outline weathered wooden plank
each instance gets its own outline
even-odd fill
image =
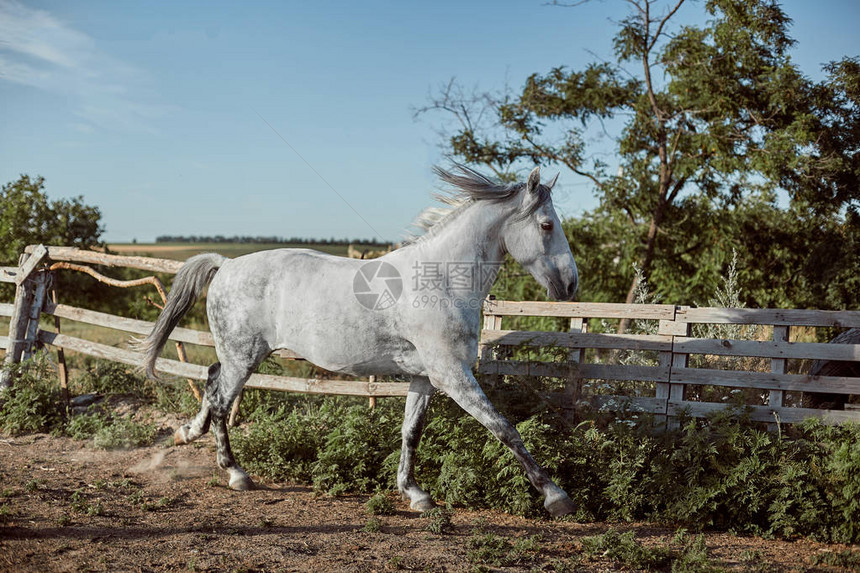
[[[148,335],[154,326],[153,322],[132,319],[66,305],[50,303],[43,309],[42,313],[75,321],[141,335]],[[174,341],[210,347],[214,347],[214,340],[210,332],[178,327],[171,332],[168,339]],[[296,353],[289,350],[275,350],[274,354],[284,359],[304,360]],[[0,308],[0,315],[2,315],[2,308]]]
[[[672,347],[672,337],[660,335],[646,335],[583,333],[526,331],[496,330],[481,330],[481,343],[488,344],[511,346],[521,346],[583,348],[637,350],[670,351]]]
[[[686,336],[689,334],[689,323],[681,322],[672,319],[659,320],[658,330],[658,334],[665,335],[675,336],[676,338]]]
[[[43,313],[84,323],[142,335],[148,335],[155,324],[151,322],[126,318],[99,312],[60,304],[47,306]],[[177,327],[171,333],[168,339],[174,341],[210,347],[214,347],[214,340],[210,332]],[[290,350],[283,349],[274,351],[275,355],[285,359],[304,360],[301,356]]]
[[[795,342],[784,342],[722,339],[706,339],[682,337],[675,337],[675,350],[691,354],[701,354],[731,356],[746,356],[776,359],[811,359],[853,361],[860,361],[860,345]]]
[[[69,378],[67,365],[65,359],[65,351],[61,348],[57,348],[57,366],[63,402],[68,406],[70,405],[70,397],[68,385]],[[50,291],[50,304],[57,305],[58,296],[55,284],[52,283]],[[61,334],[61,318],[54,316],[54,327],[57,334]]]
[[[677,350],[674,342],[675,338],[673,336],[673,344],[671,353],[669,395],[666,404],[673,401],[681,401],[685,399],[686,395],[686,386],[683,380],[679,380],[675,374],[676,370],[687,368],[689,361],[689,355]],[[690,324],[679,319],[679,314],[687,307],[676,309],[675,319],[676,323],[674,330],[681,336],[690,336],[692,328]],[[668,406],[667,411],[666,425],[667,429],[677,429],[679,425],[679,420],[668,415]],[[657,393],[657,397],[664,398],[662,391]]]
[[[47,248],[43,245],[38,245],[33,247],[32,251],[27,251],[31,254],[24,262],[22,262],[15,277],[15,284],[19,286],[30,277],[37,267],[45,258],[47,254]]]
[[[9,283],[16,284],[16,277],[18,273],[18,267],[0,267],[0,283]]]
[[[846,422],[860,422],[860,411],[850,410],[824,410],[805,408],[795,408],[791,407],[773,408],[769,406],[747,406],[752,421],[790,423],[798,423],[810,418],[820,418],[824,423],[835,424]],[[727,409],[729,405],[707,402],[696,402],[688,401],[674,402],[670,401],[668,408],[669,414],[676,416],[685,413],[694,417],[703,417],[709,414]]]
[[[88,263],[111,267],[128,267],[142,270],[175,274],[185,262],[179,261],[147,257],[112,255],[94,251],[84,250],[70,247],[48,246],[47,255],[50,260]],[[24,251],[29,253],[36,248],[29,245]]]
[[[148,335],[154,326],[153,322],[127,318],[91,310],[74,307],[62,304],[50,304],[42,311],[46,314],[70,320],[136,334]],[[169,335],[170,340],[205,346],[214,346],[214,339],[209,332],[178,327]]]
[[[666,401],[661,399],[650,397],[633,397],[609,395],[597,395],[591,397],[590,402],[595,405],[598,409],[615,412],[623,410],[659,414],[665,413]]]
[[[367,397],[406,396],[409,383],[389,383],[361,381],[323,380],[253,374],[245,387],[309,393],[350,395]],[[39,340],[44,343],[96,357],[135,366],[140,366],[143,356],[139,353],[65,335],[39,330]],[[161,358],[156,363],[157,370],[162,373],[199,380],[206,380],[208,373],[208,367]]]
[[[672,319],[675,307],[671,305],[654,305],[570,302],[486,300],[484,304],[484,312],[488,314],[510,316],[547,316],[569,318],[620,318],[643,319]]]
[[[776,343],[782,344],[789,342],[789,326],[774,326],[772,339]],[[784,404],[784,390],[769,390],[769,400],[768,405],[772,408],[782,408]],[[787,360],[784,358],[773,358],[771,361],[771,373],[779,375],[786,375],[786,368]],[[778,427],[776,421],[768,424],[769,431],[778,431]]]
[[[376,382],[351,380],[347,381],[339,380],[324,380],[254,374],[246,384],[246,388],[252,388],[318,394],[348,395],[366,397],[380,397],[407,396],[409,384],[400,382]]]
[[[778,374],[767,372],[757,372],[722,370],[697,368],[679,368],[672,368],[671,376],[673,383],[720,386],[755,389],[834,393],[860,394],[860,378],[846,377],[812,376],[801,374]]]
[[[19,362],[24,349],[25,340],[29,318],[28,314],[32,303],[35,288],[32,280],[28,280],[16,285],[16,292],[12,315],[10,319],[9,333],[7,339],[6,352],[4,358],[4,363],[11,364]],[[11,372],[3,369],[0,373],[0,388],[9,388],[13,383]],[[23,253],[19,258],[19,267],[24,265],[29,256]]]
[[[566,377],[563,391],[568,400],[562,407],[570,409],[574,407],[582,393],[583,385],[583,379],[578,376],[570,376]],[[572,333],[583,334],[588,332],[588,321],[579,317],[574,317],[569,319],[569,327],[568,331]],[[569,363],[582,364],[586,363],[586,349],[582,348],[573,348],[568,353],[567,358]]]
[[[31,306],[28,310],[28,316],[29,320],[26,331],[22,358],[25,360],[31,357],[36,339],[41,311],[46,299],[47,287],[47,278],[46,273],[39,273],[32,278],[35,283],[35,290]]]
[[[694,308],[684,307],[678,311],[676,318],[680,322],[723,324],[752,324],[786,326],[805,326],[852,327],[860,327],[860,311],[836,311],[793,309],[758,309],[736,308]]]
[[[478,372],[485,374],[524,376],[542,376],[564,378],[574,378],[639,381],[648,382],[669,382],[669,367],[577,363],[573,362],[559,363],[536,361],[490,360],[481,360],[478,366]]]
[[[43,343],[82,353],[93,357],[105,359],[133,366],[140,366],[143,358],[142,354],[129,350],[114,347],[66,335],[39,330],[38,339]],[[199,380],[207,380],[208,368],[204,366],[165,359],[158,359],[156,368],[163,373]]]
[[[0,303],[0,316],[7,317],[11,317],[14,310],[14,303]]]
[[[671,318],[659,321],[658,334],[667,335],[671,335],[673,343],[671,351],[663,351],[658,354],[658,363],[660,367],[668,368],[669,373],[669,379],[671,382],[671,370],[674,358],[673,352],[675,347],[675,342],[678,336],[685,336],[690,334],[690,328],[687,323],[679,322],[675,320],[678,310],[683,307],[675,307],[675,312]],[[670,383],[658,382],[655,385],[655,399],[659,400],[660,406],[654,421],[659,425],[668,424],[669,420],[666,414],[666,406],[673,390]]]

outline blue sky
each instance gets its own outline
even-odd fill
[[[598,56],[610,59],[614,23],[627,9],[621,0],[597,0],[576,8],[559,8],[537,1],[329,2],[27,2],[0,0],[0,182],[14,181],[22,173],[44,176],[50,198],[80,195],[102,209],[106,241],[150,241],[160,234],[399,238],[414,216],[429,203],[435,186],[430,167],[442,161],[437,133],[445,116],[428,114],[415,121],[412,111],[453,76],[466,87],[497,91],[507,85],[516,91],[528,75],[562,65],[577,69]],[[860,53],[860,3],[853,0],[790,0],[783,7],[795,23],[791,33],[799,42],[792,55],[806,74],[820,78],[820,63]],[[596,205],[590,185],[563,171],[555,201],[561,214],[575,214]],[[680,14],[687,20],[701,19],[701,4],[689,3]]]

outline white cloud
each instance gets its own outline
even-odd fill
[[[61,21],[47,11],[30,8],[15,0],[0,0],[0,80],[21,84],[62,95],[74,102],[76,119],[70,126],[79,131],[87,124],[92,128],[127,131],[153,131],[153,121],[169,113],[174,107],[148,101],[144,94],[149,92],[147,74],[101,51],[93,38]]]

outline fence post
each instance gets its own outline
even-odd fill
[[[586,354],[586,348],[571,348],[567,357],[567,361],[570,366],[570,375],[565,381],[563,409],[565,416],[575,417],[576,406],[581,396],[582,390],[582,377],[579,370],[579,365],[585,362]],[[579,317],[571,317],[569,324],[569,333],[585,333],[589,330],[587,321]]]
[[[776,417],[776,421],[768,423],[768,430],[774,432],[778,431],[779,412],[784,404],[784,390],[770,390],[769,395],[769,405],[773,410]],[[789,342],[789,326],[773,326],[773,342]],[[781,375],[786,373],[786,359],[782,358],[771,359],[771,373]]]
[[[374,409],[376,407],[377,401],[375,396],[370,396],[369,399],[369,404],[368,404],[370,409]],[[372,386],[376,381],[376,376],[374,375],[370,375],[369,378],[369,385]]]
[[[32,302],[28,311],[28,317],[29,321],[27,326],[24,345],[22,355],[22,360],[27,360],[32,356],[38,333],[39,321],[46,298],[47,282],[47,272],[39,272],[32,280],[35,286]]]
[[[57,347],[57,351],[58,371],[62,398],[67,407],[70,401],[68,385],[68,372],[64,354],[64,349],[61,347]],[[51,285],[50,289],[50,301],[55,307],[58,303],[58,296],[56,287],[55,278],[52,271],[49,281]],[[61,322],[60,317],[55,315],[54,319],[55,333],[61,334]]]
[[[28,312],[33,292],[29,281],[18,282],[16,274],[16,290],[12,314],[10,320],[8,341],[4,361],[4,365],[8,366],[20,362],[21,349],[26,333]],[[13,382],[11,373],[9,369],[5,368],[0,371],[0,391],[12,387]],[[30,255],[23,254],[19,259],[19,274],[22,265]]]
[[[661,368],[665,368],[669,374],[666,382],[660,382],[656,383],[655,392],[655,398],[662,401],[662,414],[655,414],[654,419],[656,425],[666,425],[668,420],[667,415],[670,392],[670,386],[669,382],[671,375],[671,370],[673,353],[671,350],[659,352],[658,357],[658,364]],[[659,321],[658,334],[673,336],[673,345],[676,324],[675,317],[678,307],[674,308],[672,319],[663,319]]]
[[[9,331],[9,340],[4,361],[6,365],[19,363],[27,347],[28,330],[32,308],[37,288],[36,282],[31,277],[36,268],[47,255],[47,250],[42,244],[35,248],[31,254],[22,254],[19,260],[19,265],[16,277],[16,291]],[[13,381],[10,370],[0,370],[0,390],[11,388]],[[38,325],[38,314],[36,321]]]
[[[674,414],[673,405],[683,401],[685,392],[685,385],[672,383],[675,369],[682,369],[688,366],[689,355],[685,353],[677,353],[674,346],[676,337],[689,337],[691,333],[691,325],[683,320],[687,307],[676,307],[672,320],[661,320],[659,334],[672,335],[672,351],[668,355],[661,353],[660,364],[668,363],[669,371],[669,384],[657,384],[657,397],[666,400],[666,409],[667,415],[665,419],[667,429],[678,429],[679,421]]]
[[[484,316],[483,325],[483,330],[501,330],[501,325],[502,317],[497,315],[492,314],[492,306],[495,299],[495,295],[489,295],[483,304],[483,312]],[[490,344],[481,343],[482,336],[479,335],[479,363],[497,359],[496,352]],[[499,374],[488,374],[483,376],[482,380],[487,381],[490,386],[497,386],[499,379]]]

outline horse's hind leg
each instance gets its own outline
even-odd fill
[[[229,473],[229,488],[242,491],[254,489],[254,483],[248,475],[238,464],[234,459],[230,445],[226,422],[227,422],[227,416],[223,414],[213,414],[213,432],[216,442],[218,465]]]
[[[207,394],[214,381],[217,377],[220,370],[220,363],[215,363],[209,367],[208,376],[200,410],[194,419],[178,428],[174,434],[174,445],[186,444],[197,439],[209,430],[211,419],[211,410],[207,398]]]
[[[222,360],[221,367],[217,370],[215,378],[207,386],[206,398],[209,403],[213,434],[215,438],[218,466],[229,473],[229,486],[236,490],[248,490],[254,488],[254,484],[248,475],[236,462],[230,446],[226,423],[228,418],[231,406],[253,370],[262,358],[250,362],[238,361],[229,362]]]
[[[436,506],[429,494],[418,485],[414,477],[415,452],[419,443],[424,426],[428,407],[435,390],[427,377],[412,377],[406,402],[405,415],[402,427],[402,445],[400,461],[397,476],[397,486],[402,495],[408,498],[412,509],[420,511],[426,511]]]

